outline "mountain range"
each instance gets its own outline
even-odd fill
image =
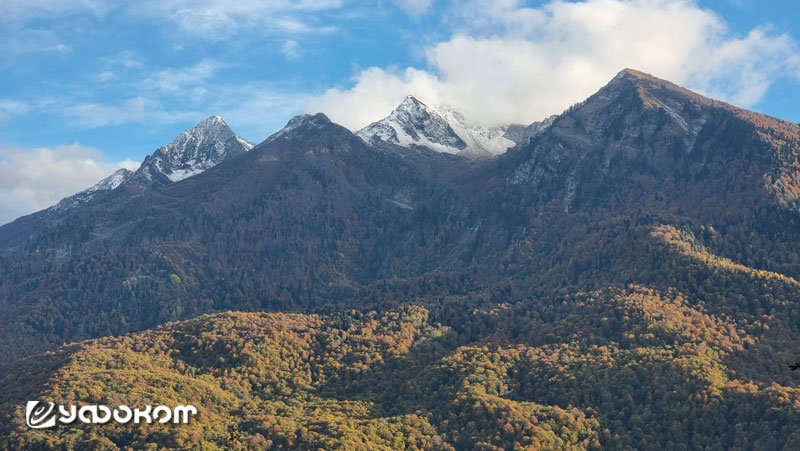
[[[800,443],[800,376],[787,368],[800,352],[800,125],[716,101],[636,70],[625,69],[587,100],[539,123],[488,128],[472,124],[454,110],[408,96],[389,116],[354,133],[321,114],[300,115],[256,146],[240,138],[217,116],[205,120],[147,158],[136,172],[121,171],[52,207],[0,227],[0,348],[1,414],[5,447],[116,446],[344,449],[790,449]],[[146,424],[137,435],[117,425],[76,432],[64,428],[36,434],[19,423],[20,407],[29,398],[91,402],[167,400],[202,404],[202,417],[187,430]]]

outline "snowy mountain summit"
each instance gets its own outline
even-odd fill
[[[468,123],[460,113],[447,106],[431,107],[410,94],[402,103],[385,118],[359,130],[356,134],[366,142],[373,145],[391,144],[409,148],[422,147],[438,152],[462,155],[473,158],[490,158],[501,154],[518,143],[516,137],[530,138],[529,134],[519,133],[516,128],[528,128],[524,126],[504,126],[488,128]],[[511,127],[516,127],[513,133],[509,133]]]
[[[114,190],[120,186],[127,183],[146,188],[161,187],[202,172],[226,160],[243,154],[253,148],[253,144],[236,135],[220,116],[211,116],[177,136],[169,145],[160,147],[151,155],[147,156],[139,168],[135,171],[120,169],[88,189],[63,199],[52,208],[57,211],[70,209],[88,202],[100,193]]]
[[[171,143],[158,149],[150,156],[146,157],[136,175],[151,181],[177,182],[210,168],[229,158],[243,154],[253,148],[253,144],[236,135],[220,116],[211,116],[177,136]]]

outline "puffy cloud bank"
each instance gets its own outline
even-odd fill
[[[310,110],[326,112],[334,120],[355,130],[384,116],[409,92],[434,103],[446,103],[463,112],[467,118],[486,125],[514,122],[527,123],[542,119],[586,98],[626,67],[638,69],[744,107],[752,106],[761,99],[771,84],[784,77],[800,78],[800,49],[789,35],[773,33],[769,28],[757,28],[742,36],[732,34],[720,16],[688,0],[590,0],[579,2],[553,1],[538,8],[527,8],[514,1],[474,0],[454,8],[449,14],[449,21],[456,31],[447,41],[430,46],[427,50],[427,67],[397,69],[369,68],[355,74],[352,87],[333,88],[311,101]]]
[[[0,224],[4,224],[24,214],[43,209],[53,205],[63,198],[93,185],[119,168],[135,169],[139,164],[128,160],[117,163],[109,162],[100,150],[76,144],[48,148],[24,149],[0,145]]]

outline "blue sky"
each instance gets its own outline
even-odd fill
[[[372,2],[337,0],[301,1],[145,0],[0,0],[4,11],[0,27],[0,223],[47,206],[62,197],[89,186],[120,166],[134,167],[145,156],[203,118],[218,113],[243,137],[258,143],[299,113],[321,111],[353,130],[382,117],[409,92],[433,103],[447,103],[463,112],[468,119],[488,125],[510,122],[528,123],[558,112],[591,94],[625,66],[640,69],[741,106],[800,122],[800,49],[800,9],[790,0],[759,2],[748,0],[690,1],[686,0],[486,1],[387,0]]]

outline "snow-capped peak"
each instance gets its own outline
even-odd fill
[[[384,119],[369,125],[356,133],[360,137],[366,142],[375,144],[381,142],[391,143],[405,147],[420,146],[426,147],[434,151],[457,154],[466,149],[466,144],[455,132],[442,114],[413,96],[409,95]]]
[[[68,209],[87,202],[101,192],[114,190],[129,180],[133,183],[148,187],[156,187],[179,181],[213,167],[226,159],[240,155],[252,149],[254,145],[235,134],[220,116],[215,115],[207,118],[177,136],[169,145],[158,148],[153,154],[146,157],[142,164],[135,172],[125,169],[120,169],[90,188],[63,199],[52,208],[56,210]]]
[[[226,159],[240,155],[252,149],[254,145],[235,134],[220,116],[212,116],[178,135],[171,143],[156,150],[153,155],[147,157],[137,173],[152,181],[162,175],[172,182],[176,182],[192,176],[218,164]]]
[[[435,107],[428,105],[411,94],[385,118],[370,125],[355,133],[365,141],[372,144],[390,143],[404,147],[425,147],[433,151],[477,157],[491,157],[501,154],[517,143],[505,137],[506,127],[487,128],[477,125],[468,123],[460,113],[445,105]]]

